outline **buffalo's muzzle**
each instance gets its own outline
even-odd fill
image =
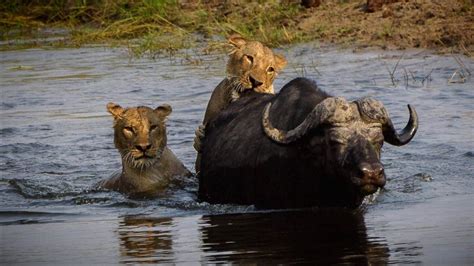
[[[360,187],[361,191],[365,194],[371,194],[375,192],[379,188],[385,187],[386,180],[383,166],[379,163],[374,163],[370,164],[366,163],[359,164],[359,177],[352,177],[352,182],[356,185]]]

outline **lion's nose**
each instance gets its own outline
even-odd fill
[[[136,145],[135,148],[140,151],[144,152],[151,148],[151,144],[139,144],[141,145]]]
[[[256,88],[263,84],[264,83],[255,79],[251,76],[249,76],[249,80],[252,85],[253,88]]]

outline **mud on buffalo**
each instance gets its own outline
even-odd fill
[[[405,128],[400,131],[395,129],[387,112],[382,103],[372,98],[363,98],[350,102],[340,97],[334,97],[319,89],[314,81],[304,78],[296,78],[284,86],[277,95],[261,94],[250,91],[243,94],[240,99],[234,102],[217,117],[209,123],[201,148],[202,154],[201,169],[198,175],[199,181],[199,199],[211,203],[252,204],[259,208],[330,207],[358,207],[366,196],[385,186],[386,179],[381,158],[381,149],[384,142],[398,146],[407,144],[414,136],[418,127],[418,119],[415,109],[408,104],[410,118]]]

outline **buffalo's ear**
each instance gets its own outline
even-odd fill
[[[275,54],[274,56],[275,64],[275,68],[277,72],[281,71],[287,64],[287,61],[283,55]]]
[[[121,117],[124,111],[124,107],[123,109],[120,105],[110,102],[109,102],[106,107],[108,112],[112,114],[114,117],[116,119]]]
[[[232,34],[232,35],[228,37],[228,42],[237,48],[240,49],[247,43],[247,40],[240,35],[238,34]]]
[[[167,104],[164,104],[159,106],[154,110],[161,118],[165,119],[172,111],[172,110],[171,106]]]

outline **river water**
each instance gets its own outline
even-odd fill
[[[288,58],[289,64],[276,80],[277,90],[293,78],[303,76],[315,79],[320,87],[332,94],[352,99],[367,96],[375,97],[384,103],[398,129],[403,127],[408,119],[407,103],[414,105],[419,113],[420,128],[413,141],[404,147],[384,146],[382,158],[388,178],[386,188],[357,211],[339,210],[256,210],[251,206],[213,205],[196,201],[196,184],[162,198],[151,200],[130,200],[118,193],[90,190],[93,185],[120,169],[120,157],[113,145],[112,117],[106,112],[105,105],[111,101],[127,106],[145,105],[154,107],[167,102],[174,108],[168,122],[168,145],[189,169],[194,171],[195,152],[192,147],[195,127],[200,123],[211,92],[224,76],[226,56],[222,54],[205,54],[199,49],[182,51],[176,56],[159,56],[154,59],[130,59],[126,49],[95,47],[76,49],[32,49],[0,52],[0,79],[1,96],[0,115],[0,251],[2,263],[51,264],[170,263],[310,263],[321,264],[344,263],[379,264],[396,263],[400,264],[413,263],[456,265],[474,263],[474,81],[469,76],[465,82],[447,82],[455,72],[466,75],[474,70],[474,60],[460,55],[436,55],[428,51],[343,50],[311,43],[289,47],[280,51]]]

